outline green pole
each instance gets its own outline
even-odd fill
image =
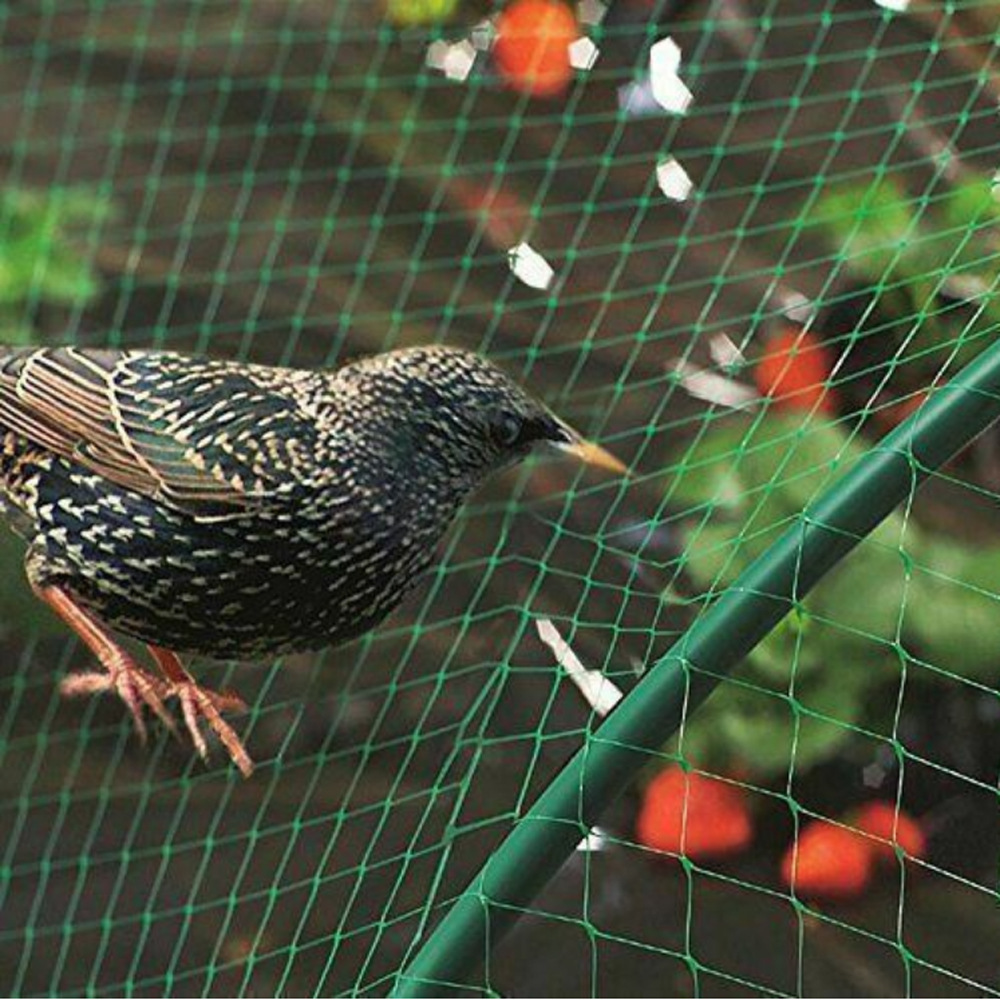
[[[623,790],[640,767],[674,734],[681,722],[830,569],[905,500],[923,479],[1000,417],[1000,340],[963,369],[954,380],[939,387],[914,415],[869,451],[817,501],[805,509],[795,524],[754,562],[648,673],[558,774],[455,903],[406,969],[398,976],[392,997],[439,996],[442,986],[463,985],[463,976],[487,957],[488,950],[558,870],[607,805]]]

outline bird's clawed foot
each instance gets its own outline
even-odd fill
[[[106,670],[72,674],[63,679],[59,688],[64,696],[76,697],[111,691],[123,700],[133,717],[136,729],[144,744],[147,738],[147,729],[143,713],[144,706],[150,708],[170,732],[179,737],[176,721],[163,703],[167,698],[176,697],[180,704],[185,726],[199,755],[208,760],[208,746],[199,724],[202,718],[217,736],[244,777],[251,777],[254,765],[237,733],[221,716],[224,711],[245,711],[247,707],[242,698],[231,692],[217,692],[200,687],[177,662],[173,669],[180,668],[180,675],[164,668],[163,657],[168,656],[176,660],[174,654],[156,648],[154,655],[164,672],[165,679],[158,678],[138,666],[133,659],[123,652],[105,665]]]
[[[245,711],[247,705],[233,693],[217,693],[200,687],[188,673],[174,652],[155,646],[148,647],[163,676],[162,680],[142,669],[96,618],[78,604],[67,590],[54,586],[37,586],[35,592],[67,622],[95,655],[104,669],[71,675],[62,681],[60,688],[64,696],[82,696],[112,690],[124,701],[132,716],[141,739],[146,742],[147,731],[143,713],[144,706],[150,708],[171,732],[178,736],[176,722],[164,705],[165,698],[176,696],[180,702],[186,727],[200,756],[207,760],[207,744],[198,722],[203,717],[225,747],[230,757],[246,778],[252,774],[253,763],[237,733],[221,716],[222,711]]]
[[[141,740],[146,743],[147,731],[142,708],[148,706],[172,733],[177,734],[175,721],[163,703],[164,697],[169,693],[167,684],[141,668],[126,654],[120,653],[104,664],[106,670],[73,674],[64,678],[59,686],[63,696],[76,697],[107,691],[115,692],[128,707]]]
[[[200,756],[207,761],[208,747],[199,723],[202,718],[217,736],[244,777],[249,778],[254,770],[253,762],[236,732],[222,717],[222,711],[245,711],[247,707],[242,698],[231,692],[216,692],[200,687],[188,673],[175,653],[155,646],[149,646],[150,651],[164,675],[168,695],[177,697],[180,703],[186,727]]]
[[[207,744],[199,725],[199,720],[204,719],[210,728],[218,737],[233,761],[245,777],[250,778],[254,765],[236,731],[222,718],[221,711],[245,711],[247,706],[241,698],[231,693],[221,693],[201,688],[192,680],[171,684],[170,693],[177,696],[180,702],[186,727],[200,756],[207,761],[208,754]]]
[[[142,669],[93,616],[79,605],[67,591],[55,586],[35,586],[35,591],[38,597],[47,603],[74,631],[94,654],[102,665],[103,670],[72,675],[64,679],[61,685],[62,695],[79,696],[105,691],[114,691],[125,703],[132,715],[140,738],[145,742],[147,735],[142,706],[148,706],[170,730],[176,732],[175,722],[162,702],[168,688],[165,683]]]

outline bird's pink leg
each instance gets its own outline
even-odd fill
[[[66,591],[56,586],[35,587],[36,595],[51,607],[73,630],[97,658],[105,670],[74,674],[63,679],[59,688],[64,696],[81,696],[111,690],[120,696],[130,711],[141,739],[145,742],[147,733],[141,707],[146,704],[171,731],[176,731],[173,719],[163,704],[163,698],[169,691],[164,682],[141,669],[125,649],[121,647],[96,618],[79,606]]]
[[[186,726],[197,750],[203,759],[207,759],[207,744],[199,726],[199,718],[204,718],[223,744],[232,760],[246,778],[250,778],[254,767],[253,762],[235,731],[221,716],[221,711],[245,711],[247,706],[239,696],[231,692],[219,693],[200,687],[183,666],[178,656],[174,652],[149,644],[149,650],[166,679],[167,695],[176,695],[180,701]]]

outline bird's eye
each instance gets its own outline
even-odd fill
[[[521,418],[514,414],[507,412],[499,412],[493,419],[491,425],[491,433],[493,438],[498,445],[505,448],[513,447],[521,437],[523,426]]]

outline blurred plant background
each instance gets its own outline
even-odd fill
[[[4,341],[181,349],[270,363],[325,366],[398,345],[437,341],[484,351],[535,388],[558,412],[628,460],[636,475],[618,483],[557,463],[536,463],[491,483],[464,514],[424,584],[379,631],[348,647],[271,664],[196,664],[211,684],[234,684],[253,708],[236,722],[261,766],[251,782],[159,733],[143,748],[112,700],[60,701],[57,680],[88,659],[23,584],[19,541],[2,535],[0,598],[0,986],[12,995],[380,995],[472,874],[599,720],[536,631],[549,618],[583,662],[626,690],[807,503],[998,335],[997,44],[1000,5],[982,0],[841,0],[805,5],[785,0],[516,0],[284,0],[25,3],[0,11],[0,334]],[[992,431],[970,446],[814,590],[665,747],[467,985],[473,995],[992,995],[998,993],[1000,712],[1000,435]]]

